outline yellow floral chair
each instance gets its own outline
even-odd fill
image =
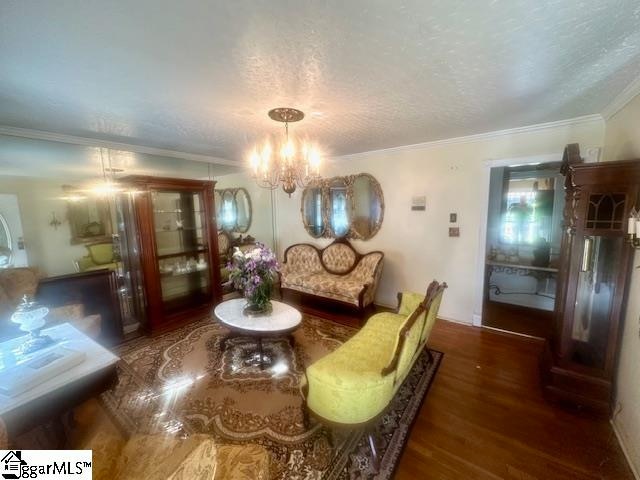
[[[97,270],[106,268],[110,270],[114,270],[117,269],[117,262],[114,255],[113,244],[109,242],[102,242],[84,246],[87,248],[88,254],[74,261],[75,267],[77,272]]]
[[[438,310],[446,284],[433,281],[429,286],[425,295],[407,292],[399,294],[398,313],[379,313],[371,317],[359,332],[333,352],[315,362],[306,369],[306,405],[313,416],[330,425],[353,427],[371,425],[384,411],[407,376],[425,346],[437,317]],[[372,434],[370,432],[369,441],[375,456]]]

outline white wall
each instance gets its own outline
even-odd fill
[[[617,409],[618,413],[614,416],[613,423],[637,477],[640,472],[640,309],[640,268],[633,268],[620,353],[616,387]],[[640,94],[606,122],[606,130],[603,156],[605,160],[640,159]],[[640,254],[636,251],[634,267],[640,267]]]
[[[45,180],[21,177],[0,176],[0,193],[17,195],[20,209],[25,247],[30,265],[39,268],[45,275],[52,276],[75,272],[72,261],[87,254],[87,250],[81,245],[70,245],[71,234],[69,224],[66,220],[67,208],[67,202],[61,198],[63,194],[61,187],[65,180]],[[49,225],[54,211],[57,219],[63,223],[55,229]]]
[[[441,317],[470,324],[474,313],[474,302],[482,294],[482,284],[478,282],[476,274],[477,261],[485,254],[479,250],[481,215],[488,201],[488,172],[484,160],[557,153],[559,161],[566,143],[579,142],[582,149],[601,146],[603,141],[603,123],[599,119],[587,122],[544,128],[521,133],[497,135],[464,142],[438,143],[373,152],[336,159],[324,168],[323,176],[341,175],[366,172],[375,176],[383,188],[386,206],[382,228],[372,240],[354,242],[355,247],[362,252],[379,249],[385,253],[385,264],[376,303],[394,305],[397,292],[403,290],[424,291],[429,281],[435,279],[449,283],[441,308]],[[277,232],[280,256],[287,246],[300,241],[326,245],[329,240],[314,240],[303,228],[300,212],[301,193],[298,189],[290,199],[280,190],[276,197]],[[425,212],[410,211],[411,199],[413,195],[427,195],[427,208]],[[448,238],[449,212],[457,212],[460,238]]]
[[[252,210],[252,220],[249,230],[243,235],[252,235],[256,240],[274,248],[273,222],[273,211],[271,197],[271,190],[260,188],[249,175],[248,171],[216,177],[216,183],[215,188],[218,189],[244,187],[248,192],[251,200]],[[238,236],[235,232],[233,235]]]

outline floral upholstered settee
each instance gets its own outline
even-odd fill
[[[286,249],[280,274],[281,288],[283,294],[288,290],[332,300],[355,307],[361,311],[373,303],[381,274],[384,254],[376,251],[361,255],[345,240],[337,240],[322,250],[310,244],[295,244]]]

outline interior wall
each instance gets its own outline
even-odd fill
[[[639,332],[640,322],[640,254],[636,251],[629,292],[620,352],[616,388],[616,412],[612,421],[638,479],[640,471],[640,410],[638,406],[640,402],[640,336]],[[604,160],[640,159],[640,94],[606,122],[604,149]]]
[[[252,210],[252,216],[250,228],[243,236],[250,235],[258,241],[263,243],[271,248],[275,248],[274,242],[273,225],[273,210],[272,205],[271,190],[260,188],[250,176],[247,172],[240,172],[216,177],[215,189],[234,188],[244,187],[248,191],[251,202]],[[234,236],[238,236],[238,233],[233,233]]]
[[[377,303],[390,306],[395,305],[396,292],[404,290],[424,291],[429,281],[435,278],[449,285],[441,306],[441,317],[469,324],[473,319],[476,296],[482,296],[482,285],[476,280],[476,268],[480,255],[481,216],[487,204],[488,178],[485,160],[557,153],[559,162],[566,143],[579,142],[582,148],[599,147],[603,144],[603,121],[591,121],[511,134],[498,135],[465,142],[438,143],[372,152],[335,159],[323,168],[322,176],[353,174],[363,172],[372,174],[382,185],[386,206],[382,228],[375,237],[367,241],[353,241],[355,248],[362,252],[381,250],[386,254],[381,283],[376,298]],[[290,199],[279,189],[276,199],[277,234],[280,258],[287,246],[302,241],[324,246],[332,240],[315,240],[304,230],[300,213],[301,191],[297,190]],[[411,211],[411,198],[417,195],[427,195],[427,211]],[[448,237],[449,213],[458,213],[459,238]]]
[[[44,274],[48,276],[60,275],[74,272],[73,260],[86,255],[87,251],[83,245],[74,245],[70,244],[71,234],[69,223],[66,219],[67,213],[67,202],[61,198],[64,194],[61,187],[65,180],[41,179],[22,177],[0,176],[0,193],[17,195],[22,223],[24,243],[29,265],[36,267]],[[61,223],[56,229],[50,225],[52,218],[52,212]]]

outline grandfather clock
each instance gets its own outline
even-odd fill
[[[541,364],[543,387],[548,398],[602,413],[610,413],[620,336],[634,251],[626,237],[628,218],[633,207],[639,205],[640,179],[640,160],[593,163],[582,163],[577,143],[566,147],[563,162],[563,172],[566,176],[565,186],[566,200],[564,215],[564,232],[557,289],[554,332],[543,353]]]

